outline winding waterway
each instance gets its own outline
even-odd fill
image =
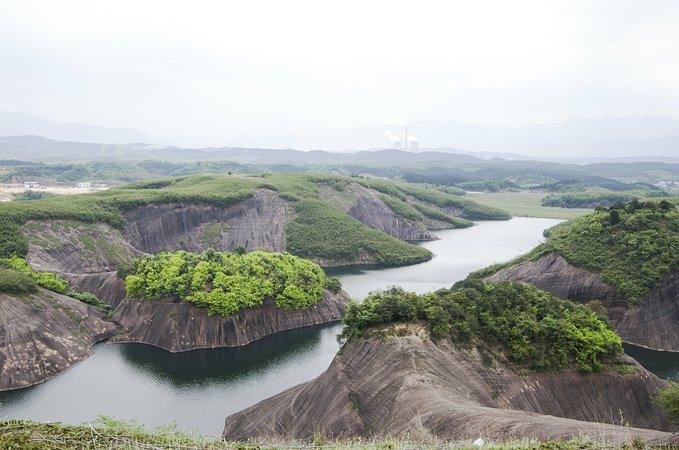
[[[182,429],[208,435],[220,434],[225,417],[288,388],[316,377],[328,367],[339,347],[336,337],[342,326],[333,325],[291,331],[271,336],[242,348],[200,350],[176,354],[141,344],[100,344],[95,347],[94,355],[59,376],[35,387],[0,394],[0,417],[79,423],[95,420],[99,414],[126,420],[135,419],[152,427],[174,422]],[[434,259],[422,264],[400,268],[346,270],[338,274],[346,291],[355,298],[362,298],[371,291],[397,284],[409,290],[424,292],[451,285],[473,271],[493,263],[505,261],[526,252],[542,241],[542,231],[560,222],[553,219],[515,218],[507,222],[482,222],[471,228],[438,232],[439,240],[423,243],[434,255]],[[641,352],[632,355],[641,359],[646,355],[651,363],[649,370],[657,366],[661,375],[679,377],[679,360],[664,366],[662,354]]]

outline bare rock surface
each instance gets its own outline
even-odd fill
[[[633,373],[625,375],[610,371],[595,374],[563,373],[518,373],[495,359],[485,362],[475,349],[462,348],[447,340],[434,343],[422,327],[409,324],[407,333],[399,332],[395,335],[351,340],[338,354],[328,369],[316,379],[292,388],[226,418],[223,436],[229,440],[281,436],[308,440],[318,434],[330,437],[378,437],[383,436],[437,438],[445,440],[464,440],[482,437],[497,441],[534,438],[542,440],[584,437],[616,443],[630,442],[637,436],[644,440],[669,441],[671,433],[649,429],[668,429],[667,417],[650,402],[650,395],[665,383],[644,369],[632,359],[622,355],[620,363],[632,365]],[[629,426],[619,426],[622,418]]]
[[[26,259],[34,269],[45,271],[87,273],[114,270],[122,264],[131,260],[140,254],[124,237],[121,232],[106,224],[100,223],[89,223],[61,220],[51,221],[30,221],[23,227],[29,242],[29,249]]]
[[[615,292],[614,287],[605,283],[600,275],[572,265],[564,258],[556,253],[551,253],[533,261],[527,261],[504,269],[489,277],[487,281],[516,281],[530,283],[559,297],[579,302],[587,302],[593,300],[600,300],[606,308],[607,315],[613,327],[625,342],[658,350],[679,351],[679,277],[679,273],[675,272],[668,274],[648,297],[634,305],[629,305],[627,301]]]
[[[285,224],[292,219],[289,205],[273,191],[259,189],[247,200],[225,208],[204,204],[190,204],[176,203],[147,205],[126,211],[124,215],[126,222],[124,233],[126,237],[136,249],[148,253],[182,250],[199,252],[211,247],[224,251],[231,251],[240,247],[248,250],[263,249],[277,251],[285,251]]]
[[[319,193],[321,197],[363,224],[367,226],[384,232],[398,239],[409,241],[429,241],[438,239],[438,237],[429,231],[426,224],[416,223],[397,214],[380,198],[380,194],[357,183],[350,183],[340,191],[331,187],[320,189]],[[450,224],[443,227],[438,222],[433,229],[450,228]]]
[[[273,299],[266,300],[261,307],[246,309],[229,316],[208,315],[207,310],[193,305],[185,301],[160,300],[156,301],[127,298],[120,303],[115,312],[114,319],[120,323],[122,331],[113,340],[120,342],[139,342],[159,347],[172,352],[179,352],[202,348],[233,347],[245,345],[269,335],[292,329],[340,321],[349,298],[345,292],[336,294],[326,291],[323,298],[313,307],[306,309],[288,310],[276,307]]]
[[[53,377],[92,354],[92,345],[113,335],[116,328],[113,323],[106,321],[101,311],[72,298],[41,289],[37,293],[19,297],[0,293],[0,390],[16,389],[35,385]]]
[[[117,272],[111,271],[107,272],[76,274],[70,273],[62,274],[67,280],[71,288],[80,292],[89,292],[95,295],[101,300],[112,308],[116,308],[125,299],[126,295],[125,285],[123,280],[117,276]]]
[[[429,241],[438,239],[437,236],[428,230],[422,225],[402,217],[394,213],[379,197],[371,195],[365,195],[357,198],[355,202],[348,211],[349,215],[370,227],[384,232],[396,238],[407,241]]]

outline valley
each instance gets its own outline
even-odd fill
[[[175,421],[181,429],[238,441],[273,437],[309,440],[313,429],[332,439],[386,435],[403,440],[417,431],[445,441],[463,440],[482,435],[502,440],[569,440],[584,430],[615,444],[638,438],[648,442],[668,442],[675,427],[652,398],[671,385],[643,367],[675,379],[675,366],[657,364],[663,352],[674,351],[676,240],[676,209],[669,201],[635,202],[589,212],[559,208],[579,217],[567,223],[560,218],[512,217],[500,208],[473,200],[479,197],[439,187],[359,176],[284,174],[256,176],[220,174],[145,181],[92,194],[13,201],[0,206],[0,246],[5,284],[3,320],[25,323],[25,332],[11,326],[4,346],[7,384],[0,396],[1,418],[83,423],[104,415],[156,426]],[[408,299],[395,301],[407,310],[450,293],[450,299],[469,294],[467,303],[436,303],[404,315],[396,308],[388,320],[352,330],[352,317],[370,318],[370,302],[391,292]],[[514,294],[523,298],[506,318],[518,312],[525,322],[502,335],[482,326],[487,315],[471,316],[491,291],[500,292],[493,315],[501,315]],[[297,396],[313,408],[329,402],[330,410],[314,412],[306,421],[297,417]],[[504,280],[527,282],[567,300],[560,300],[527,285],[514,292]],[[564,314],[552,328],[538,328],[544,316],[552,318]],[[538,348],[540,343],[573,328],[577,332],[556,338],[551,347]],[[622,430],[612,408],[621,411],[631,428]],[[543,216],[532,198],[524,215]],[[571,396],[589,398],[586,410],[568,400]],[[621,353],[623,341],[642,364]],[[375,376],[369,381],[358,368],[365,364]],[[44,349],[27,359],[27,344]],[[523,317],[522,301],[537,302],[524,312],[536,318]],[[569,397],[557,397],[564,384],[570,385]],[[414,409],[406,416],[395,414],[407,404]],[[499,385],[512,386],[505,397],[499,397]],[[25,302],[37,309],[7,308]],[[400,294],[393,285],[421,294]],[[25,345],[14,337],[23,335],[33,338]],[[49,330],[36,341],[36,329]],[[513,203],[497,202],[515,212]],[[444,320],[453,311],[461,317]],[[660,352],[640,352],[644,346]]]

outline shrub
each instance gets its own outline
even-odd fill
[[[8,220],[0,220],[0,258],[5,258],[13,255],[24,256],[28,250],[28,242],[19,225]]]
[[[668,417],[671,421],[679,422],[679,383],[674,383],[669,387],[658,391],[655,397],[655,402],[664,409]]]
[[[20,272],[10,269],[0,268],[0,292],[10,294],[16,294],[20,295],[37,291],[37,284],[34,279]]]
[[[70,291],[65,295],[67,295],[89,305],[96,307],[105,311],[109,313],[112,309],[110,306],[101,300],[95,295],[89,292],[82,292]]]
[[[327,289],[333,293],[337,294],[338,293],[342,290],[342,285],[340,280],[336,277],[328,277],[326,283],[326,289]]]
[[[8,268],[21,273],[28,277],[33,279],[40,286],[59,293],[64,294],[68,291],[68,283],[62,277],[50,272],[40,272],[33,270],[30,266],[24,259],[17,256],[12,256],[8,258],[0,259],[0,266]]]
[[[344,318],[345,328],[341,336],[348,338],[360,336],[367,328],[398,322],[426,322],[435,338],[449,337],[457,341],[470,342],[488,349],[500,349],[510,361],[537,370],[559,370],[574,366],[581,372],[596,372],[603,368],[604,359],[622,350],[620,338],[601,320],[592,312],[583,306],[559,299],[530,285],[506,282],[489,284],[474,280],[457,283],[454,288],[422,295],[406,292],[399,288],[395,288],[368,296],[362,303],[350,303]]]
[[[210,314],[230,315],[242,309],[263,305],[264,298],[273,298],[278,307],[286,309],[307,308],[314,305],[321,298],[327,282],[325,274],[318,265],[289,254],[258,251],[242,254],[209,250],[201,254],[195,254],[183,251],[172,253],[162,253],[136,260],[133,271],[124,279],[128,295],[147,299],[176,298],[185,300],[208,309]]]

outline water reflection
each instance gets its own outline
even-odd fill
[[[225,417],[289,388],[314,378],[326,369],[339,348],[336,337],[342,326],[333,325],[285,332],[261,340],[248,346],[234,349],[212,349],[173,354],[161,349],[139,344],[101,344],[95,347],[94,355],[60,375],[37,386],[17,391],[0,393],[0,418],[15,418],[72,423],[80,423],[94,420],[101,414],[125,420],[135,419],[152,427],[174,422],[184,430],[213,435],[220,434]]]
[[[265,338],[243,347],[208,349],[202,349],[172,354],[163,350],[143,344],[126,344],[121,346],[120,353],[126,362],[141,371],[167,381],[178,387],[207,385],[219,381],[231,381],[250,377],[257,373],[263,373],[273,366],[296,356],[312,351],[320,340],[321,334],[329,326],[320,326],[292,330]]]

